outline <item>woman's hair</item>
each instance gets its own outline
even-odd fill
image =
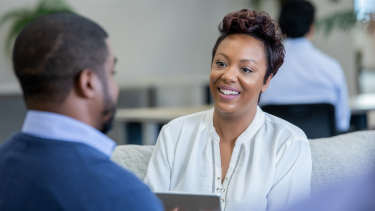
[[[267,63],[267,68],[264,80],[265,84],[270,75],[275,75],[282,64],[284,60],[285,52],[283,44],[281,43],[284,37],[285,36],[278,32],[278,27],[275,21],[271,19],[267,13],[263,12],[259,13],[245,9],[239,11],[230,13],[224,17],[218,28],[220,32],[220,36],[217,40],[212,53],[212,63],[218,47],[223,40],[230,35],[235,34],[246,34],[253,37],[263,43],[266,61]]]

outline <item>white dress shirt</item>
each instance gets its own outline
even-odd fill
[[[296,38],[294,39],[286,39],[284,43],[286,54],[284,62],[275,76],[271,81],[267,90],[262,94],[259,105],[280,104],[293,104],[316,103],[328,103],[333,104],[335,108],[336,128],[340,131],[345,131],[349,128],[350,114],[351,113],[349,105],[348,93],[345,76],[339,63],[316,48],[313,45],[307,38]]]
[[[66,141],[73,142],[82,143],[94,148],[107,156],[111,155],[116,144],[115,142],[99,131],[91,126],[70,117],[55,113],[47,112],[43,111],[29,110],[27,113],[21,132],[27,134],[42,138],[51,139],[59,141]]]
[[[153,191],[174,191],[208,193],[219,193],[222,197],[222,209],[226,211],[235,211],[250,210],[254,211],[277,210],[309,196],[312,166],[310,146],[305,134],[300,129],[281,119],[265,113],[258,107],[256,115],[249,127],[237,138],[228,169],[222,184],[222,173],[219,143],[220,139],[213,125],[213,113],[214,109],[178,118],[172,121],[163,127],[159,136],[149,164],[145,181]]]

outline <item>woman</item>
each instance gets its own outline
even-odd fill
[[[187,192],[220,193],[222,197],[222,206],[224,211],[245,210],[273,210],[282,208],[309,195],[311,172],[311,157],[309,143],[304,133],[298,128],[283,120],[263,112],[257,105],[261,93],[266,90],[272,78],[276,74],[284,59],[284,48],[281,42],[281,35],[277,35],[277,27],[273,20],[266,14],[247,10],[243,10],[226,15],[219,27],[220,35],[213,50],[212,66],[210,77],[210,89],[215,102],[214,109],[178,118],[165,125],[160,134],[147,170],[146,183],[155,191],[180,191]]]

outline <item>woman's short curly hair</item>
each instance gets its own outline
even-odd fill
[[[223,40],[230,35],[235,34],[246,34],[255,38],[263,43],[264,47],[265,56],[267,61],[267,68],[264,80],[265,84],[270,75],[275,75],[280,67],[284,63],[285,51],[282,42],[284,35],[278,32],[278,27],[276,22],[270,18],[270,17],[266,12],[262,12],[258,13],[256,11],[252,11],[245,9],[239,11],[230,13],[224,17],[218,28],[220,32],[220,36],[217,40],[212,53],[212,63],[218,47]]]

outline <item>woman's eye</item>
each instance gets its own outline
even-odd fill
[[[242,68],[242,71],[246,73],[254,72],[250,69],[246,68]]]
[[[219,62],[216,62],[217,65],[222,67],[226,67],[226,64],[223,62],[217,61]]]

